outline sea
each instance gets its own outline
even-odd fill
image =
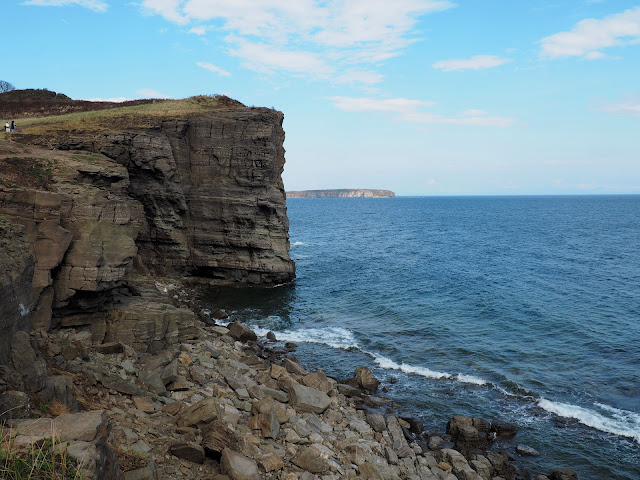
[[[517,464],[535,474],[547,474],[554,468],[573,468],[581,480],[640,480],[640,195],[600,196],[505,196],[287,199],[292,256],[297,266],[296,281],[268,289],[210,289],[203,298],[210,308],[222,308],[263,336],[273,330],[279,341],[297,343],[296,357],[308,368],[322,368],[333,378],[350,378],[357,366],[368,366],[387,390],[384,396],[399,404],[398,413],[422,418],[426,431],[444,433],[448,419],[457,414],[514,422],[519,429],[516,439],[494,446],[512,452]],[[538,449],[540,457],[526,457],[515,454],[516,442]]]

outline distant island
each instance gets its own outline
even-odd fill
[[[367,189],[329,189],[325,190],[290,191],[286,192],[287,198],[388,198],[395,197],[395,193],[389,190]]]

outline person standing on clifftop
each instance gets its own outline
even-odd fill
[[[12,120],[11,122],[10,129],[11,132],[15,131],[15,121]]]
[[[10,132],[10,126],[8,122],[6,122],[5,126],[5,130],[6,132]]]

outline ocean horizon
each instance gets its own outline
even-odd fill
[[[401,406],[404,413],[422,418],[428,431],[443,433],[448,420],[454,413],[508,421],[519,425],[516,442],[528,445],[542,453],[536,458],[516,456],[514,443],[497,443],[494,448],[511,449],[518,462],[534,474],[546,474],[553,468],[574,468],[582,480],[632,480],[640,478],[640,305],[640,194],[600,194],[596,195],[412,196],[378,199],[289,199],[291,254],[297,265],[297,280],[272,289],[212,289],[206,299],[211,308],[225,308],[232,317],[247,323],[261,336],[272,330],[280,341],[296,342],[299,361],[339,379],[351,376],[356,366],[367,365],[388,390],[384,395]]]

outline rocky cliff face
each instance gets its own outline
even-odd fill
[[[239,110],[221,112],[190,120],[168,120],[161,123],[157,131],[105,135],[94,148],[127,168],[131,183],[130,194],[144,206],[145,221],[137,241],[141,261],[149,270],[162,275],[200,276],[214,279],[222,283],[262,285],[271,285],[290,281],[294,276],[294,263],[289,259],[288,221],[281,175],[284,165],[282,113],[264,108],[244,108]]]
[[[294,191],[287,192],[287,197],[292,198],[384,198],[395,197],[395,193],[388,190],[364,189],[330,189],[328,190],[316,190]]]
[[[194,313],[161,300],[152,283],[159,277],[203,277],[218,284],[269,286],[294,279],[294,265],[289,256],[288,222],[281,174],[284,164],[282,113],[268,109],[235,106],[182,120],[168,119],[144,128],[124,128],[122,132],[87,132],[50,136],[28,133],[0,143],[0,231],[0,278],[2,342],[0,346],[0,364],[8,364],[12,343],[3,332],[47,331],[56,327],[73,327],[85,332],[93,342],[122,341],[141,351],[156,352],[193,335]]]

